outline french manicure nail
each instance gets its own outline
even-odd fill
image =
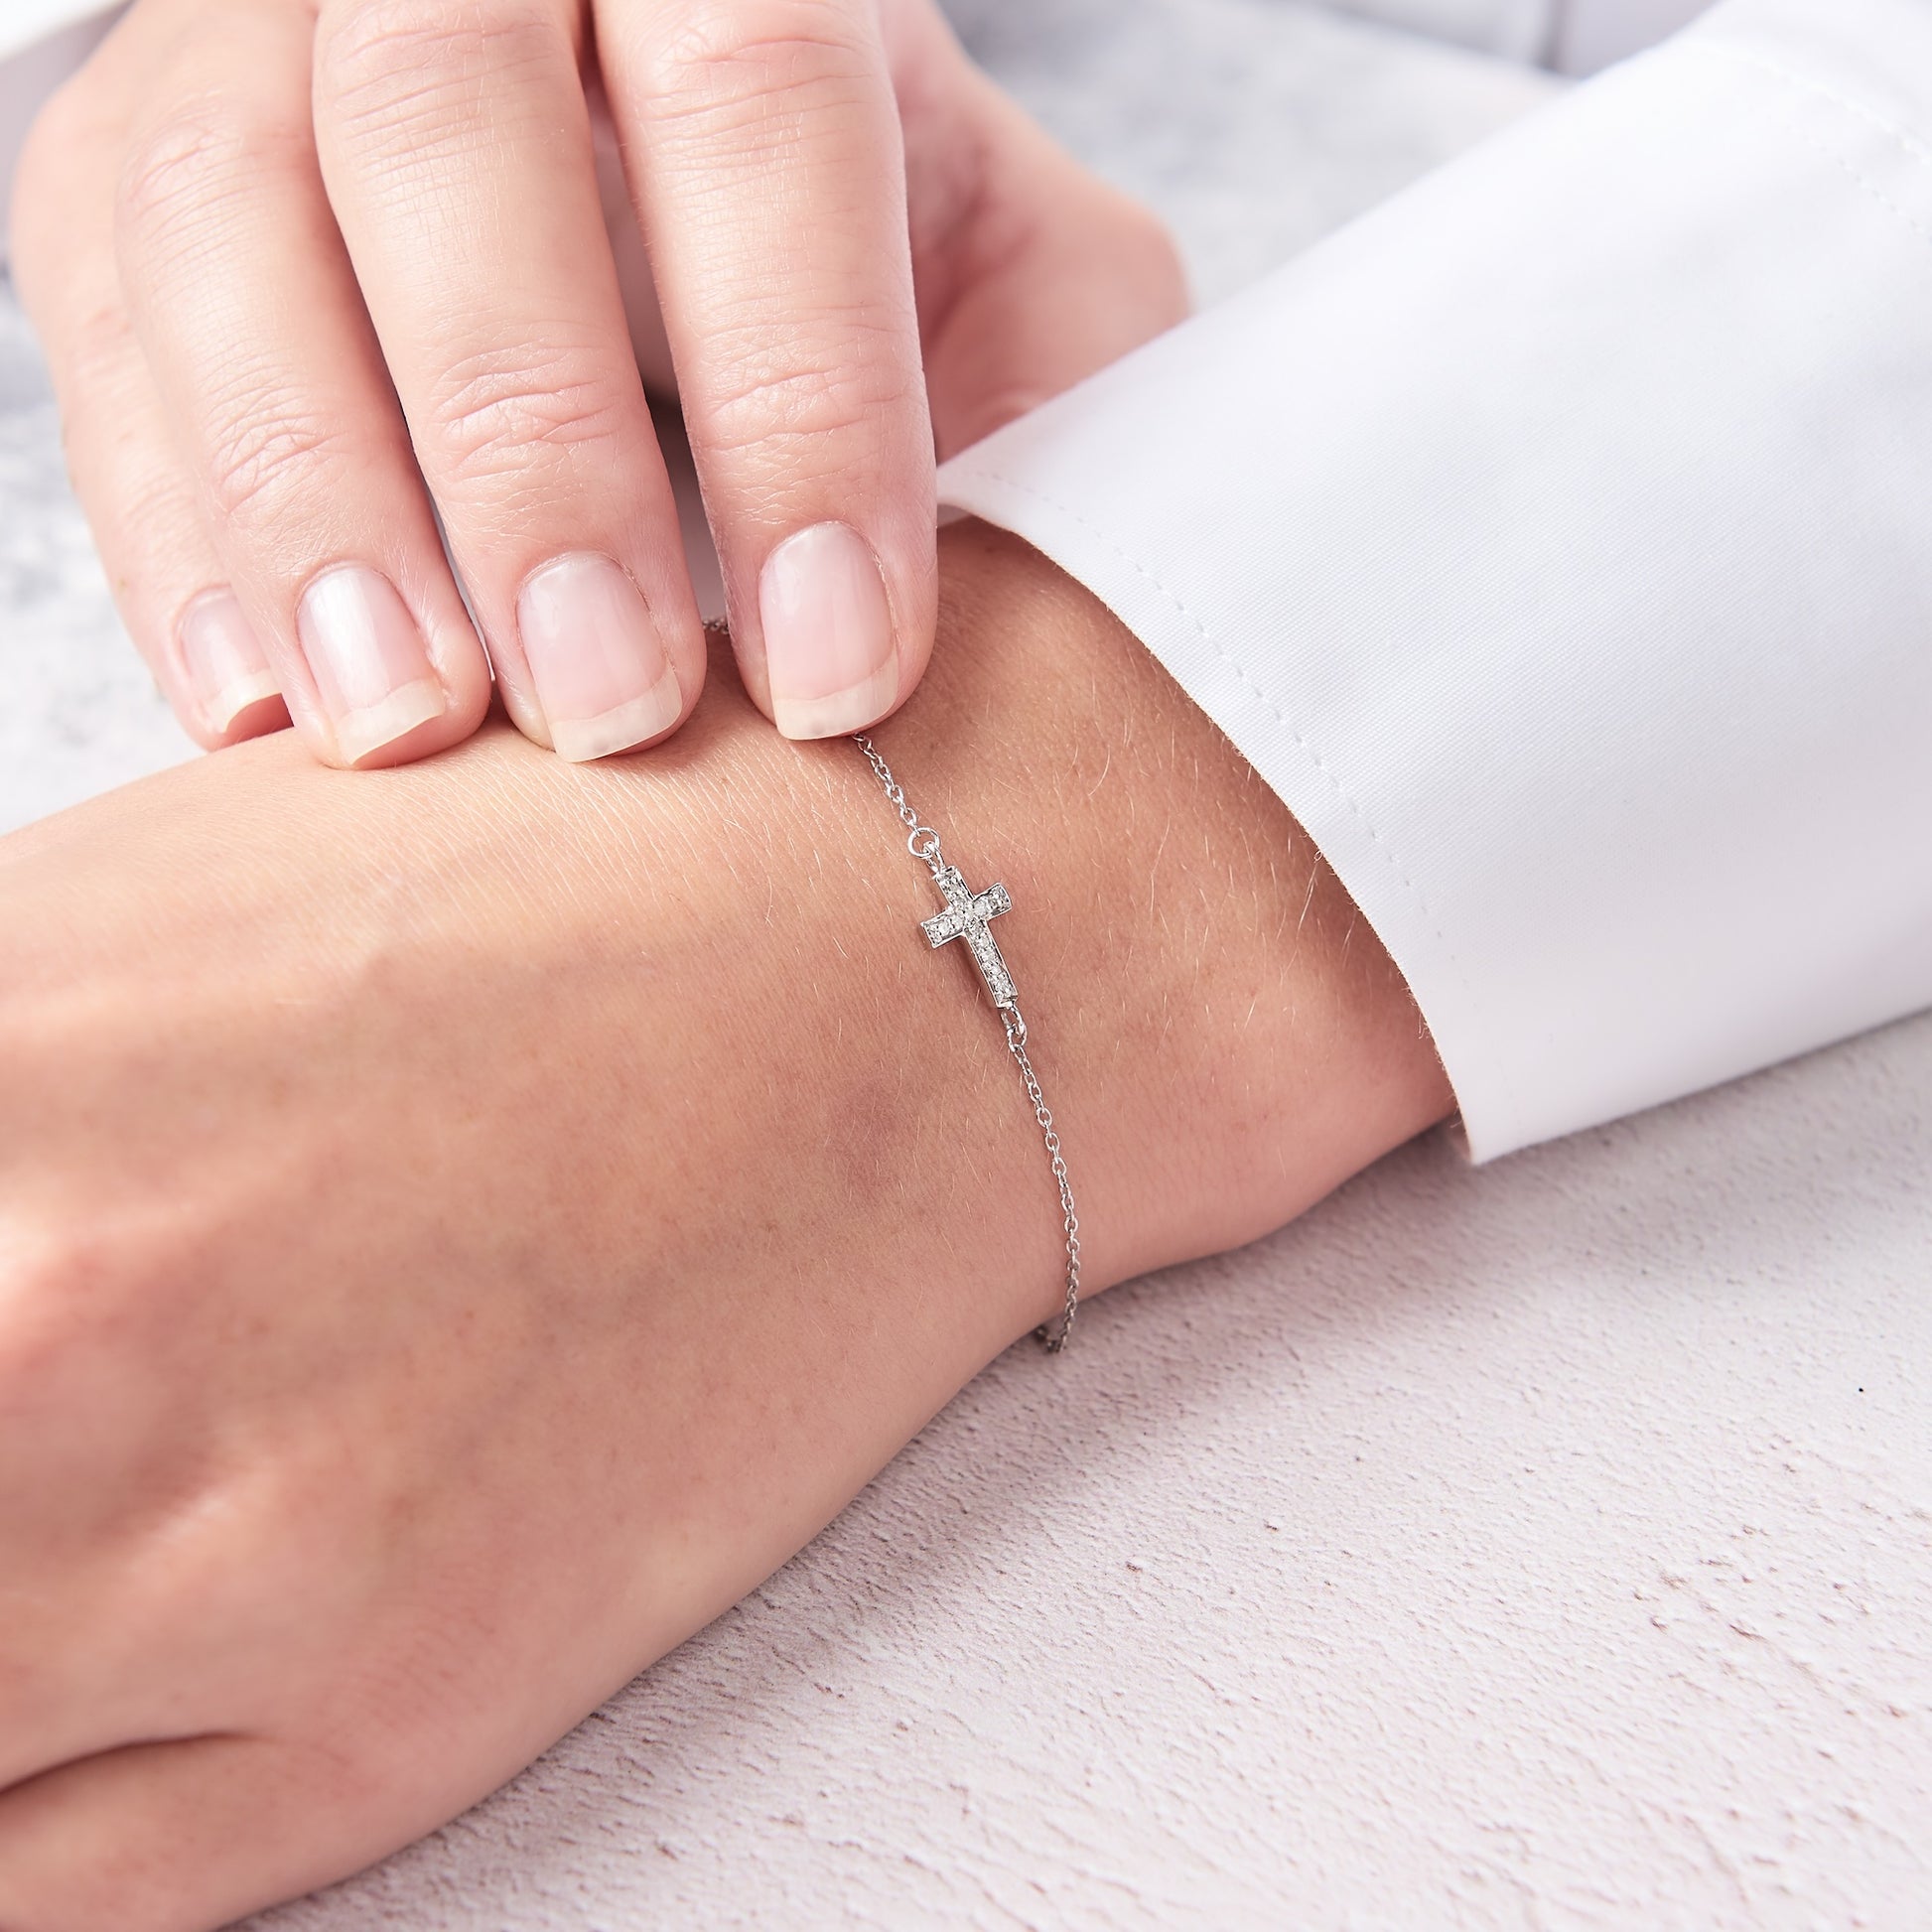
[[[203,593],[185,611],[178,627],[182,661],[208,729],[221,733],[247,708],[279,695],[280,684],[268,666],[265,652],[233,593],[224,589]]]
[[[342,756],[351,764],[445,711],[446,703],[415,621],[392,584],[378,572],[357,564],[329,568],[309,584],[298,607],[298,635]]]
[[[564,555],[541,567],[525,583],[518,598],[518,630],[555,751],[568,761],[587,761],[631,749],[671,728],[683,709],[682,691],[647,606],[631,577],[609,556],[587,552]]]
[[[876,721],[897,696],[897,663],[892,620],[882,573],[872,549],[856,531],[841,522],[824,522],[799,531],[780,542],[767,557],[760,576],[759,608],[772,712],[779,732],[792,739],[816,739],[852,732]]]

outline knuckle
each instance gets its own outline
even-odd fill
[[[217,103],[203,101],[175,109],[144,129],[130,145],[117,182],[116,201],[118,223],[124,233],[172,226],[183,214],[223,197],[246,162],[239,127]]]
[[[694,0],[680,9],[675,29],[642,50],[643,109],[652,119],[745,120],[757,116],[775,95],[798,107],[841,105],[873,83],[874,60],[867,40],[855,29],[854,9],[835,0]]]
[[[133,135],[115,186],[115,228],[124,252],[199,234],[230,207],[258,195],[264,178],[300,167],[308,136],[298,124],[273,122],[238,100],[221,92],[185,97]]]
[[[127,1270],[125,1254],[101,1230],[70,1214],[28,1222],[11,1216],[0,1230],[0,1420],[15,1423],[24,1407],[40,1407],[72,1385],[77,1368],[95,1351],[103,1328],[112,1325],[107,1312],[120,1298]]]
[[[483,114],[480,77],[552,69],[561,62],[574,59],[568,38],[551,13],[507,0],[484,6],[464,0],[363,0],[324,19],[315,50],[317,95],[333,119],[364,145],[404,157],[432,141],[467,130],[483,139],[500,133],[500,127]]]
[[[162,451],[135,424],[139,423],[146,372],[128,312],[116,299],[79,305],[63,318],[59,340],[50,342],[50,365],[61,406],[60,435],[69,475],[104,553],[124,547],[109,540],[111,531],[146,529],[145,521],[160,505],[152,501],[161,475],[180,475],[171,451]],[[157,527],[175,530],[180,519],[173,515]]]
[[[556,342],[478,351],[449,367],[426,397],[417,431],[424,455],[442,483],[485,486],[536,468],[551,469],[558,462],[580,463],[587,454],[615,448],[629,413],[615,385],[598,371],[594,355],[584,346]]]
[[[163,1212],[101,1212],[97,1209],[0,1215],[0,1549],[129,1549],[144,1528],[173,1518],[205,1491],[213,1467],[207,1423],[207,1355],[196,1333],[192,1303],[206,1271],[207,1248],[174,1227]]]
[[[877,424],[918,401],[916,378],[900,367],[894,331],[884,325],[851,317],[831,334],[836,346],[815,357],[802,353],[799,342],[768,334],[717,357],[694,395],[689,384],[684,404],[694,440],[715,456],[759,451],[784,464],[815,450],[813,468],[822,468],[826,449],[837,452],[857,439],[872,440]]]
[[[129,312],[117,298],[78,305],[65,320],[60,357],[75,398],[81,401],[99,396],[119,399],[125,395],[127,370],[140,358]],[[71,429],[71,421],[64,418],[64,433]]]
[[[304,503],[319,500],[349,479],[352,465],[351,439],[341,429],[323,420],[307,398],[265,385],[229,402],[208,434],[205,452],[210,505],[219,519],[257,528],[276,523]]]

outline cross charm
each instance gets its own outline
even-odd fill
[[[956,938],[963,938],[995,1007],[1005,1009],[1015,1006],[1017,990],[989,927],[990,919],[1011,909],[1011,900],[1005,885],[997,883],[977,895],[971,893],[958,869],[947,864],[934,874],[934,882],[947,903],[944,910],[921,922],[921,929],[934,949]]]

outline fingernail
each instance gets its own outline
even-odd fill
[[[308,586],[298,608],[298,634],[342,757],[351,764],[445,711],[445,695],[433,672],[420,632],[395,588],[381,574],[357,564],[328,569]]]
[[[897,666],[891,613],[879,564],[866,540],[844,523],[826,522],[799,531],[778,544],[764,563],[759,585],[759,606],[771,705],[778,730],[791,739],[816,739],[852,732],[878,720],[897,695]]]
[[[543,566],[525,582],[517,603],[520,636],[554,748],[566,760],[588,761],[633,748],[673,726],[682,710],[682,692],[647,605],[630,576],[611,558],[595,553],[572,553]]]
[[[217,589],[201,595],[182,616],[179,630],[182,661],[207,727],[222,733],[246,708],[279,695],[279,683],[267,664],[265,652],[232,592]]]

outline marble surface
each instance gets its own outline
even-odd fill
[[[629,1927],[1922,1927],[1932,1913],[1932,1019],[1918,1020],[1657,1113],[1473,1172],[1434,1138],[1382,1164],[1298,1224],[1247,1250],[1120,1289],[1092,1307],[1065,1361],[1019,1348],[980,1377],[806,1552],[475,1811],[368,1873],[255,1920],[256,1932],[611,1932]],[[1541,96],[1546,79],[1267,0],[1060,0],[1020,10],[961,0],[967,35],[1043,118],[1175,220],[1203,292],[1227,290]],[[15,823],[189,753],[123,641],[60,472],[56,425],[18,317],[0,314],[0,824]]]
[[[0,284],[0,831],[194,755],[194,746],[174,721],[118,621],[85,525],[67,485],[58,422],[33,341],[9,289]]]

